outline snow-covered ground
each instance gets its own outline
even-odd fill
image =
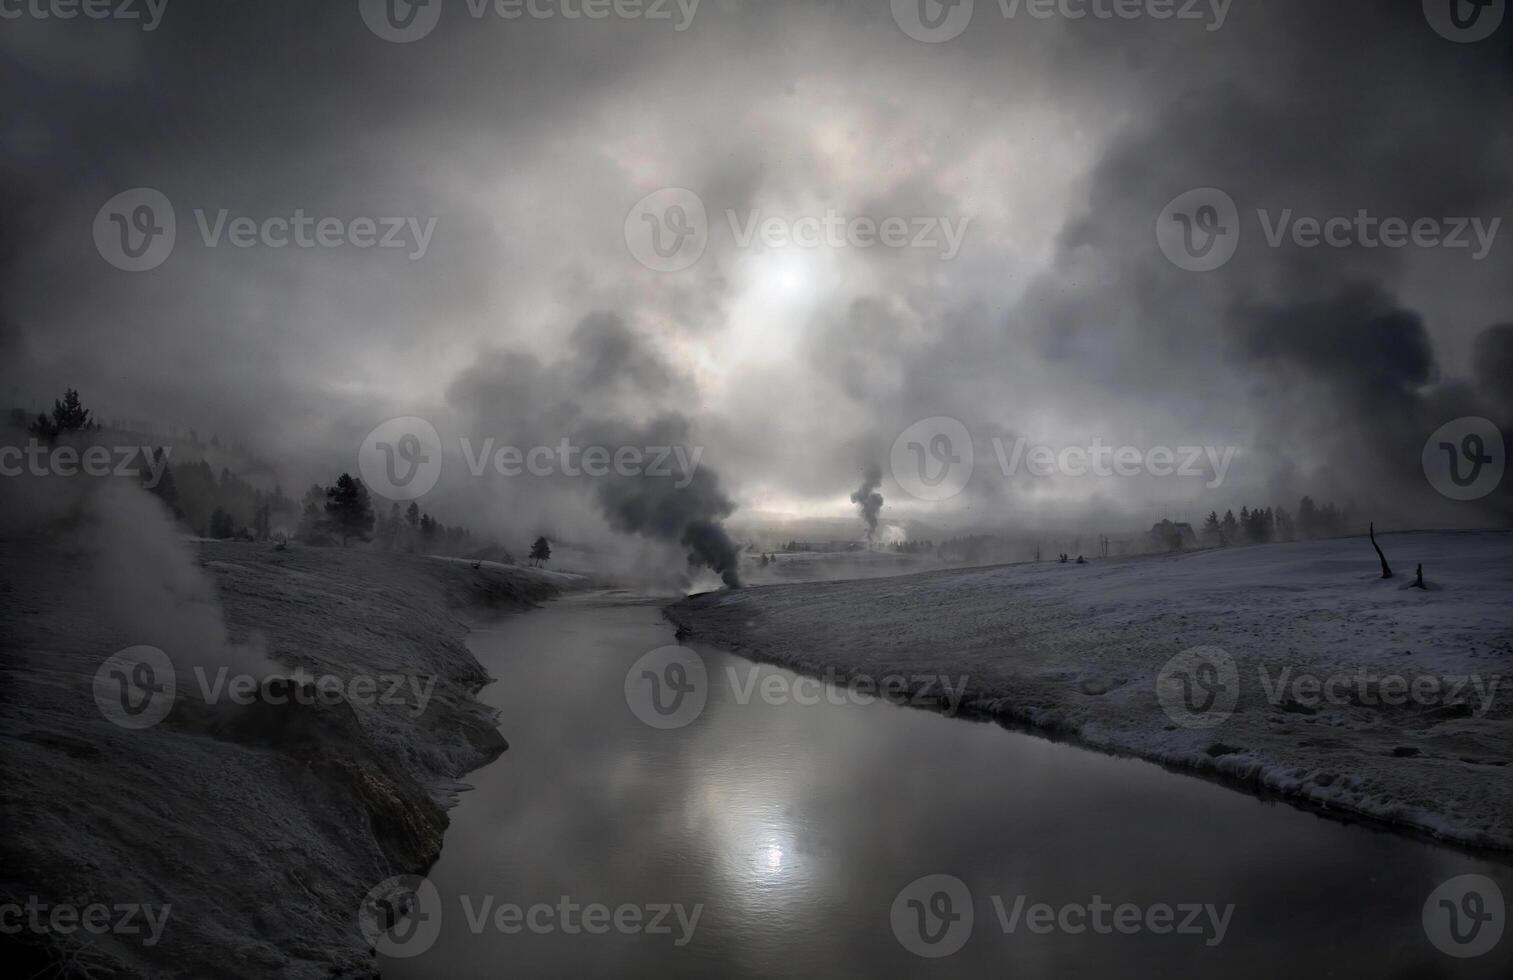
[[[24,903],[34,896],[47,906],[131,903],[170,909],[157,945],[122,935],[21,935],[23,975],[356,977],[376,975],[376,965],[355,917],[366,890],[399,872],[421,872],[437,857],[458,778],[505,750],[493,716],[473,696],[488,678],[464,645],[466,617],[524,609],[576,583],[571,577],[531,569],[364,551],[174,540],[161,513],[136,495],[83,517],[63,515],[44,529],[9,528],[0,537],[0,582],[5,711],[1,717],[4,843],[0,845],[0,900]],[[172,657],[180,692],[168,717],[149,729],[130,730],[109,722],[94,700],[92,679],[106,657],[136,643],[161,647]],[[376,691],[335,705],[195,703],[193,668],[222,666],[260,676],[303,669],[313,676],[375,677]],[[391,700],[387,678],[416,682]]]
[[[883,549],[858,549],[844,551],[772,552],[772,562],[765,566],[760,563],[760,553],[744,553],[741,568],[743,581],[754,586],[780,582],[819,581],[837,579],[856,579],[898,575],[938,567],[943,564],[932,556],[904,554]]]
[[[669,607],[669,618],[692,631],[692,639],[809,673],[834,669],[854,678],[908,677],[911,689],[939,689],[940,676],[966,685],[960,710],[1044,729],[1094,747],[1238,780],[1255,789],[1382,820],[1472,845],[1513,849],[1513,676],[1513,587],[1513,532],[1419,532],[1378,536],[1397,576],[1383,581],[1369,541],[1356,538],[1065,564],[1051,562],[932,572],[884,579],[781,585],[699,595]],[[1423,563],[1428,590],[1409,588],[1418,563]]]

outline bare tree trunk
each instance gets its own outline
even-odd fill
[[[1382,551],[1376,541],[1374,535],[1374,522],[1368,525],[1368,531],[1371,542],[1380,560],[1382,571],[1381,579],[1389,579],[1393,577],[1390,567]]]

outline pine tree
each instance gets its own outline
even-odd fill
[[[1304,496],[1301,500],[1298,508],[1297,529],[1299,536],[1305,539],[1314,538],[1320,534],[1319,512],[1311,496]]]
[[[61,401],[55,400],[51,418],[56,431],[61,433],[79,431],[87,431],[99,427],[90,421],[91,412],[82,407],[77,390],[71,388],[66,390],[64,397]]]
[[[368,541],[375,522],[370,496],[362,482],[343,472],[334,486],[328,489],[325,510],[326,519],[333,532],[341,538],[343,546],[347,546],[349,539],[354,538],[360,541]]]
[[[222,508],[218,507],[211,514],[209,525],[209,536],[214,539],[222,540],[233,537],[236,533],[232,516]]]
[[[528,557],[538,566],[545,562],[549,561],[551,556],[551,548],[546,536],[540,536],[533,543]]]
[[[318,484],[312,484],[305,494],[302,502],[298,532],[298,537],[306,543],[314,544],[320,542],[327,528],[327,519],[325,515],[325,505],[329,492]]]
[[[31,435],[50,442],[60,434],[98,429],[99,425],[91,421],[91,411],[83,408],[77,390],[70,388],[65,391],[63,399],[55,400],[51,415],[39,414],[30,427]]]
[[[153,450],[153,461],[151,465],[142,467],[141,475],[144,486],[150,478],[150,474],[155,472],[160,474],[156,483],[147,489],[165,505],[177,520],[182,520],[184,515],[180,502],[172,469],[168,466],[163,449],[160,447]]]

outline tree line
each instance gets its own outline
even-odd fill
[[[1253,509],[1243,505],[1238,517],[1231,508],[1221,518],[1216,511],[1211,511],[1201,528],[1200,539],[1210,546],[1280,542],[1341,536],[1347,533],[1349,513],[1329,502],[1320,508],[1310,496],[1303,496],[1299,503],[1296,517],[1280,506]]]
[[[447,526],[412,502],[403,512],[396,502],[383,514],[376,514],[369,492],[360,479],[343,472],[331,486],[312,485],[299,502],[292,498],[276,483],[271,491],[260,488],[223,466],[218,474],[206,459],[169,461],[166,446],[151,449],[152,464],[138,467],[143,488],[157,498],[180,526],[198,536],[221,540],[268,541],[286,537],[314,546],[370,542],[386,550],[461,554],[477,545],[471,530],[460,525]],[[106,430],[83,405],[78,391],[70,387],[49,412],[32,415],[19,408],[10,411],[10,422],[42,442],[53,443],[64,437],[88,437]],[[189,430],[196,445],[220,446],[215,436],[208,444],[198,443],[198,435]],[[149,477],[160,474],[155,483]]]

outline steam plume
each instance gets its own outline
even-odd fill
[[[880,467],[873,463],[866,466],[862,484],[850,497],[851,501],[859,506],[860,513],[867,526],[866,535],[869,544],[873,541],[877,528],[879,513],[885,499],[877,491],[881,484],[882,478]]]

